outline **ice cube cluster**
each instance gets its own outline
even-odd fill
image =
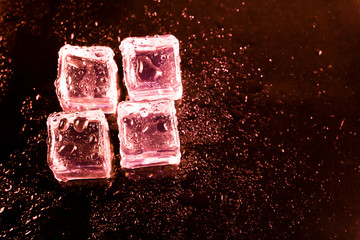
[[[182,96],[179,48],[179,41],[171,35],[149,37],[129,37],[122,41],[120,47],[123,59],[124,78],[130,100],[118,104],[119,96],[117,74],[118,68],[113,58],[115,53],[108,47],[101,46],[83,47],[64,45],[59,52],[58,77],[55,81],[56,92],[63,112],[50,114],[47,121],[48,133],[48,164],[57,180],[62,181],[81,179],[110,178],[111,172],[112,151],[110,146],[109,129],[105,114],[118,114],[117,119],[119,130],[121,165],[125,169],[133,169],[165,165],[178,165],[180,161],[180,145],[174,101]]]

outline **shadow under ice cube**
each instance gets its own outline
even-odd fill
[[[60,104],[64,111],[82,111],[95,109],[99,109],[106,113],[115,113],[118,98],[117,81],[117,74],[118,68],[113,58],[115,53],[108,47],[99,46],[83,47],[65,45],[59,50],[58,77],[55,82],[56,90]]]
[[[77,179],[109,178],[111,170],[111,160],[112,156],[110,146],[108,131],[108,124],[103,112],[98,110],[84,112],[68,113],[60,112],[49,115],[47,122],[48,132],[48,164],[54,175],[57,180],[62,181]]]
[[[181,98],[182,92],[179,47],[179,41],[172,35],[167,35],[157,36],[159,35],[151,37],[131,37],[127,38],[121,42],[120,48],[123,58],[124,77],[129,96],[131,100],[153,100],[165,98],[175,100]]]
[[[160,101],[138,102],[121,102],[118,106],[118,119],[120,146],[121,162],[121,167],[128,169],[164,165],[176,165],[180,163],[180,145],[177,127],[177,120],[175,114],[174,102],[167,100],[158,100]]]

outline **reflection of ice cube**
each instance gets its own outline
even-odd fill
[[[59,113],[54,113],[50,115],[47,121],[48,131],[48,163],[56,179],[60,181],[65,181],[75,179],[83,179],[106,178],[110,177],[111,165],[111,153],[108,132],[108,124],[103,112],[98,110],[84,112],[68,113],[61,112]]]
[[[154,100],[164,98],[175,100],[180,98],[182,94],[181,74],[180,67],[179,44],[178,40],[173,35],[161,35],[163,36],[143,37],[131,37],[127,38],[121,42],[120,49],[122,53],[123,59],[124,77],[130,99],[135,100],[145,100],[143,99]]]
[[[121,102],[118,107],[118,120],[121,158],[121,166],[129,169],[152,166],[164,165],[179,164],[180,160],[180,145],[177,127],[177,120],[175,114],[174,102],[169,100],[157,100],[159,101],[139,102]]]
[[[90,47],[81,47],[66,45],[60,49],[59,56],[58,78],[55,82],[58,97],[61,105],[64,111],[81,111],[95,109],[99,109],[106,113],[115,113],[118,98],[117,85],[117,73],[118,69],[116,64],[113,59],[114,55],[113,51],[107,47],[96,46]]]

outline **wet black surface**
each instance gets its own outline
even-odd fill
[[[360,141],[358,135],[360,124],[360,59],[359,55],[360,19],[360,2],[356,0],[348,1],[194,1],[173,3],[169,1],[26,1],[0,2],[0,106],[1,110],[0,215],[0,235],[6,239],[146,239],[150,238],[199,239],[209,238],[248,239],[358,239],[360,235]],[[108,182],[92,182],[75,185],[59,185],[46,164],[46,119],[49,114],[60,109],[53,84],[57,73],[57,56],[59,48],[65,43],[81,45],[103,45],[111,47],[115,51],[117,64],[121,70],[121,56],[118,47],[121,40],[128,36],[140,36],[167,33],[174,34],[181,42],[182,74],[184,91],[183,98],[177,105],[182,154],[181,166],[176,176],[135,181],[127,179],[119,166],[117,131],[111,131],[116,157],[114,164],[114,177]]]

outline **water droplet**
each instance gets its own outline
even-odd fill
[[[169,57],[168,55],[161,55],[160,59],[160,63],[163,64],[164,64]]]
[[[76,150],[76,147],[74,143],[72,142],[71,142],[61,145],[58,152],[60,156],[64,156],[72,153]]]
[[[100,51],[98,52],[96,52],[95,55],[97,57],[103,57],[104,55],[104,53]]]
[[[123,118],[123,122],[126,124],[128,125],[126,126],[130,126],[129,127],[133,125],[134,122],[133,119],[125,118]]]
[[[98,140],[96,134],[92,133],[91,135],[90,133],[89,139],[89,143],[93,144],[98,142]]]
[[[168,130],[167,123],[162,121],[158,123],[157,124],[157,130],[161,132],[166,132]]]
[[[87,128],[88,124],[88,120],[84,117],[77,117],[74,122],[74,129],[78,132],[82,132]]]
[[[55,140],[58,142],[61,142],[63,138],[62,134],[59,134],[55,136]]]
[[[91,159],[94,160],[96,160],[98,157],[99,159],[99,157],[98,153],[92,153],[91,155]]]
[[[141,108],[140,111],[140,116],[143,117],[147,117],[148,116],[148,112],[146,108]]]
[[[58,129],[61,131],[65,131],[67,130],[69,126],[69,122],[68,119],[64,118],[62,120],[61,118],[59,125],[58,124]]]
[[[96,94],[100,93],[100,89],[98,87],[94,87],[93,92],[94,90],[95,95]]]
[[[7,192],[11,190],[13,186],[10,184],[9,185],[5,187],[5,191]]]
[[[144,126],[146,127],[141,131],[144,133],[150,128],[148,126]]]
[[[101,79],[100,77],[100,82],[104,84],[107,82],[107,78],[103,77]]]
[[[136,149],[135,152],[136,155],[142,154],[143,152],[143,150],[141,149]]]
[[[1,207],[0,209],[0,213],[2,213],[5,209],[5,207]]]
[[[137,60],[137,72],[141,80],[146,81],[155,81],[160,77],[162,76],[162,72],[160,69],[153,65],[153,64],[150,58],[145,56],[139,56]]]

